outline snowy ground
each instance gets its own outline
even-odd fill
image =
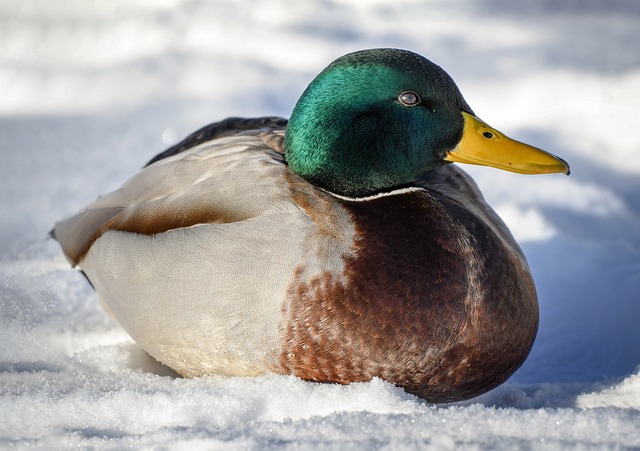
[[[0,446],[48,448],[92,447],[251,448],[369,448],[572,449],[640,447],[640,170],[638,122],[640,115],[640,6],[635,0],[588,0],[372,1],[342,0],[309,2],[263,1],[130,0],[102,1],[2,0],[0,12]],[[541,307],[541,330],[529,360],[507,384],[471,402],[446,406],[432,406],[382,381],[342,386],[312,384],[289,377],[179,379],[144,355],[102,312],[88,284],[69,268],[54,242],[45,238],[53,223],[117,186],[160,150],[202,125],[229,115],[287,114],[310,79],[335,57],[352,50],[381,46],[409,48],[440,64],[454,77],[476,114],[508,134],[563,156],[572,164],[573,175],[525,177],[482,168],[467,168],[523,245],[537,282]]]

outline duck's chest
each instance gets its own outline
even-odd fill
[[[537,326],[537,301],[528,269],[519,255],[486,219],[472,214],[453,202],[436,198],[421,189],[398,196],[383,196],[363,202],[345,201],[344,206],[355,224],[354,254],[345,258],[343,278],[337,278],[329,272],[311,278],[305,277],[292,284],[289,294],[290,306],[281,363],[299,376],[310,379],[344,382],[382,377],[432,400],[460,399],[483,392],[504,381],[524,360],[533,342]]]

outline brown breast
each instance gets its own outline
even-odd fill
[[[296,275],[288,293],[290,304],[289,318],[284,330],[284,345],[280,360],[281,370],[312,381],[347,383],[380,377],[432,402],[449,402],[476,396],[502,383],[523,363],[531,348],[537,331],[538,309],[534,285],[527,267],[496,229],[452,201],[435,197],[423,190],[413,190],[400,195],[385,196],[365,201],[342,201],[352,216],[356,227],[356,256],[347,258],[343,283],[325,272],[309,280]]]

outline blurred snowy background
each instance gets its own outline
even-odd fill
[[[468,448],[491,449],[527,447],[550,449],[640,447],[640,131],[640,3],[633,0],[421,0],[246,1],[144,0],[3,0],[0,4],[0,447],[65,448],[69,447],[282,448]],[[102,312],[90,287],[78,273],[70,270],[55,243],[45,238],[53,223],[118,186],[157,153],[201,126],[227,116],[288,115],[301,92],[319,71],[341,54],[369,47],[404,47],[430,58],[453,76],[472,108],[482,118],[509,135],[562,156],[572,164],[573,175],[526,177],[478,167],[466,167],[522,244],[536,279],[541,307],[540,332],[530,358],[507,384],[475,400],[450,406],[432,406],[382,381],[344,386],[310,384],[290,377],[178,379],[143,354]]]

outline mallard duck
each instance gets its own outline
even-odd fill
[[[568,163],[540,149],[512,140],[476,117],[450,76],[437,65],[415,53],[394,49],[369,49],[348,54],[335,60],[312,81],[297,103],[288,121],[281,118],[227,119],[201,129],[158,156],[119,189],[98,199],[74,216],[56,224],[53,233],[71,264],[84,271],[106,310],[148,354],[187,378],[205,375],[252,376],[268,373],[292,374],[306,380],[345,384],[379,377],[432,402],[451,402],[476,396],[504,382],[525,361],[539,326],[536,290],[525,257],[505,225],[485,202],[473,180],[452,162],[478,164],[521,173],[569,173]]]

